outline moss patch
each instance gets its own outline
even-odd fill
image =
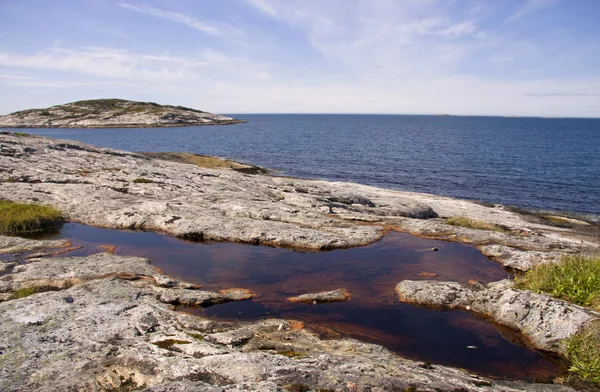
[[[457,226],[474,229],[481,230],[493,231],[505,233],[510,233],[510,229],[504,226],[485,222],[472,219],[464,217],[452,217],[447,219],[446,223],[453,226]]]
[[[284,389],[288,391],[295,392],[307,392],[311,389],[308,385],[304,384],[294,383],[296,384],[289,384],[284,386]]]
[[[543,264],[536,267],[527,273],[522,277],[516,279],[516,288],[531,290],[540,293],[547,293],[562,299],[573,302],[579,305],[600,308],[600,256],[596,255],[595,256],[578,254],[574,255],[563,256],[561,262],[554,264]]]
[[[595,320],[579,333],[567,341],[567,351],[571,364],[570,371],[576,374],[586,381],[590,381],[594,383],[600,384],[600,320]]]
[[[278,351],[277,354],[285,356],[289,358],[301,357],[306,356],[306,354],[301,352],[291,351]]]
[[[177,348],[172,346],[177,344],[181,345],[182,344],[189,344],[192,342],[174,339],[168,339],[162,341],[154,342],[153,344],[159,348],[171,351],[181,351]]]
[[[4,200],[0,200],[0,234],[7,235],[15,235],[44,232],[49,231],[58,230],[64,222],[62,215],[57,209],[47,206],[35,204],[25,204]]]
[[[135,178],[137,179],[133,180],[133,183],[153,183],[153,181],[149,179],[143,178]]]
[[[22,288],[15,291],[13,293],[10,298],[12,299],[16,299],[25,298],[31,295],[43,292],[51,291],[55,291],[58,289],[51,287],[43,286],[40,286],[36,287],[32,287]]]

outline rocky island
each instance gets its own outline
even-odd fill
[[[227,287],[213,291],[166,276],[146,259],[104,252],[84,257],[52,257],[70,246],[69,240],[38,240],[0,236],[0,389],[6,391],[30,390],[263,391],[505,391],[574,391],[571,385],[541,384],[489,379],[458,369],[405,359],[382,347],[350,339],[326,340],[297,320],[269,319],[251,322],[219,321],[177,312],[174,305],[203,306],[248,299],[260,294],[245,289]],[[69,221],[104,227],[157,231],[195,241],[229,241],[313,251],[346,248],[373,243],[394,230],[418,236],[472,244],[493,260],[516,271],[528,271],[542,265],[555,265],[565,257],[599,252],[598,226],[584,221],[524,213],[498,204],[479,203],[420,193],[395,191],[356,184],[296,179],[237,171],[233,167],[208,168],[183,160],[191,157],[152,156],[19,133],[1,132],[0,137],[0,199],[51,206],[61,211]],[[386,289],[403,302],[437,308],[458,309],[514,330],[528,346],[569,360],[571,339],[590,332],[600,320],[600,304],[583,306],[546,294],[518,287],[512,279],[487,284],[404,280]],[[329,292],[303,296],[316,303]],[[340,289],[340,301],[351,295]]]
[[[0,117],[0,126],[14,128],[127,128],[214,125],[226,125],[246,122],[245,121],[181,106],[161,105],[151,102],[141,102],[119,99],[98,99],[80,101],[54,106],[44,109],[34,109],[19,111]]]

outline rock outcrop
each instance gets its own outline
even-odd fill
[[[69,280],[70,285],[54,284],[54,290],[0,303],[0,391],[129,390],[166,391],[219,391],[346,390],[359,391],[422,390],[474,392],[484,390],[494,392],[539,391],[574,392],[565,386],[491,380],[444,366],[427,366],[394,355],[382,347],[351,340],[323,340],[298,322],[278,318],[249,323],[220,322],[174,311],[171,303],[189,303],[184,298],[205,298],[212,295],[217,302],[225,295],[231,300],[247,296],[249,292],[239,289],[224,290],[220,293],[204,292],[197,286],[174,280],[159,273],[144,259],[103,254],[80,258],[44,259],[17,266],[11,274],[1,277],[2,288],[11,291]],[[202,299],[192,304],[206,304]]]
[[[0,126],[16,128],[115,128],[138,127],[162,127],[235,124],[245,121],[180,106],[162,105],[150,102],[140,102],[118,99],[99,99],[93,100],[80,101],[54,106],[44,109],[34,109],[15,112],[4,116],[0,116]]]
[[[538,349],[566,356],[566,348],[564,340],[574,335],[593,320],[600,319],[599,312],[548,296],[527,291],[514,289],[511,281],[492,282],[486,286],[478,284],[462,285],[456,282],[418,281],[405,280],[397,284],[395,289],[400,301],[421,305],[452,309],[457,308],[466,309],[482,317],[488,318],[499,324],[504,325],[521,332],[533,346]]]
[[[374,242],[391,230],[405,231],[420,236],[472,243],[481,247],[495,244],[527,252],[557,252],[539,257],[531,253],[525,253],[528,266],[546,258],[586,248],[598,248],[597,241],[588,238],[583,242],[569,230],[528,222],[518,214],[499,207],[483,206],[472,202],[431,195],[382,189],[363,185],[246,174],[233,171],[203,168],[193,165],[154,159],[128,152],[91,146],[84,143],[0,132],[0,198],[53,205],[74,221],[103,227],[155,230],[193,240],[233,241],[301,249],[323,250],[364,245]],[[441,217],[463,216],[513,228],[512,233],[501,233],[447,225]],[[501,261],[515,258],[511,253],[494,251],[494,257]]]

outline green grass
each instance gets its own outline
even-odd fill
[[[578,254],[574,255],[563,256],[561,262],[554,264],[543,264],[536,267],[515,281],[517,288],[526,289],[541,293],[547,293],[559,298],[575,303],[579,305],[600,308],[600,256],[596,255],[595,256]]]
[[[64,222],[64,219],[59,211],[53,207],[35,204],[25,204],[4,200],[0,200],[0,234],[7,235],[16,235],[58,230]]]
[[[508,233],[511,231],[507,227],[499,225],[476,220],[464,217],[452,217],[447,219],[446,223],[450,225],[463,227],[480,230],[496,231],[497,232]]]
[[[143,178],[137,178],[133,180],[133,183],[153,183],[153,181],[149,179]]]
[[[567,351],[571,364],[570,371],[578,375],[583,379],[595,383],[600,384],[600,320],[595,320],[580,332],[567,341]]]

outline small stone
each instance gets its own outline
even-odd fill
[[[437,251],[440,249],[436,247],[434,247],[433,246],[432,251]]]
[[[329,302],[333,302],[346,301],[351,297],[347,290],[342,288],[340,289],[316,293],[312,293],[304,294],[299,296],[286,298],[289,302],[298,303],[312,303],[314,306],[318,303]]]

